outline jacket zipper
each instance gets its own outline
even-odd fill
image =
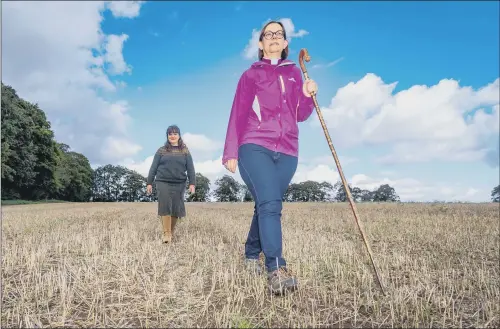
[[[280,111],[278,114],[278,120],[280,128],[280,133],[277,144],[275,146],[276,151],[278,147],[278,146],[281,142],[282,136],[282,131],[281,114],[281,110],[284,102],[285,103],[286,103],[286,99],[285,97],[286,91],[285,86],[282,75],[279,75],[279,81],[281,93],[281,100],[282,102],[280,106]]]
[[[297,121],[298,115],[298,108],[300,104],[298,100],[297,103],[295,117],[295,122],[298,123]]]

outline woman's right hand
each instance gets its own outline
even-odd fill
[[[233,173],[235,173],[237,165],[237,159],[229,159],[225,164],[226,169]]]
[[[147,193],[149,196],[152,192],[152,185],[147,185]]]

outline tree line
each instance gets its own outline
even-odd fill
[[[1,200],[56,200],[76,202],[147,202],[156,201],[156,191],[154,185],[152,195],[146,195],[146,178],[137,172],[122,166],[109,164],[93,169],[85,155],[71,150],[70,146],[56,141],[51,126],[43,110],[36,104],[31,103],[19,97],[13,87],[2,84],[1,115]],[[253,201],[252,195],[246,186],[239,183],[231,176],[225,175],[216,180],[213,189],[211,180],[197,172],[196,192],[192,195],[186,194],[186,202],[248,202]],[[283,198],[284,202],[322,202],[331,201],[344,202],[348,200],[341,181],[333,184],[326,182],[306,181],[290,184]],[[386,183],[371,191],[349,186],[353,199],[358,202],[398,202],[399,197],[393,187]],[[500,202],[500,185],[492,190],[492,201]]]
[[[288,187],[283,198],[283,202],[327,202],[325,201],[347,202],[347,197],[343,184],[339,181],[333,185],[328,182],[305,181],[298,183],[291,183]],[[248,202],[253,201],[252,195],[246,185],[238,183],[234,178],[228,175],[225,175],[215,181],[215,188],[210,196],[209,180],[204,177],[204,185],[198,190],[201,194],[190,197],[195,201],[207,201],[211,196],[215,201],[222,202]],[[354,200],[358,202],[396,202],[400,200],[394,188],[387,184],[383,184],[376,189],[371,191],[349,186],[351,194]]]

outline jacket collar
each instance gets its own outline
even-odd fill
[[[256,62],[252,64],[252,67],[273,66],[275,66],[271,64],[271,60],[263,58],[263,59]],[[290,60],[286,59],[285,60],[279,59],[277,64],[276,67],[281,66],[291,65],[295,65],[295,63]]]

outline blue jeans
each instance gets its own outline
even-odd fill
[[[240,175],[252,194],[255,202],[254,213],[247,239],[245,246],[245,257],[252,259],[258,259],[260,252],[264,252],[266,269],[270,272],[287,264],[282,255],[282,236],[281,221],[282,199],[296,170],[298,161],[296,157],[273,151],[255,144],[245,144],[240,146],[238,164]]]

